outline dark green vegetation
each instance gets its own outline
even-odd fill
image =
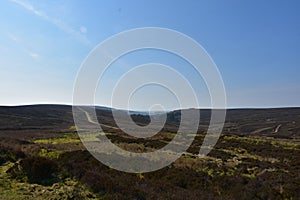
[[[173,164],[155,172],[140,174],[129,174],[110,169],[92,157],[85,149],[78,137],[73,123],[71,106],[58,106],[44,105],[42,106],[8,107],[0,107],[0,199],[299,199],[300,189],[300,109],[294,108],[275,109],[229,110],[223,133],[215,147],[206,158],[201,159],[196,156],[199,150],[206,131],[210,115],[210,110],[201,110],[201,122],[198,133],[186,133],[196,137],[188,152]],[[151,151],[163,146],[174,137],[180,118],[180,111],[171,112],[168,116],[168,122],[163,130],[153,138],[136,140],[116,129],[108,128],[116,126],[112,118],[111,111],[98,109],[99,120],[107,126],[103,128],[107,135],[114,143],[127,150],[135,152]],[[140,125],[149,123],[149,118],[141,115],[136,115],[132,118]]]

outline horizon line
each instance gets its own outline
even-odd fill
[[[146,110],[138,110],[130,109],[130,110],[123,108],[116,108],[104,105],[76,105],[65,103],[50,103],[46,102],[44,103],[38,103],[20,104],[0,105],[0,107],[15,107],[34,106],[41,106],[46,105],[51,106],[71,106],[69,107],[78,106],[83,106],[98,107],[102,107],[111,109],[122,110],[130,111],[145,112],[150,112]],[[273,109],[296,108],[300,108],[300,106],[256,106],[243,107],[235,106],[237,107],[230,106],[225,108],[226,110],[245,109]],[[203,107],[194,108],[196,107],[190,107],[188,108],[177,108],[169,110],[166,110],[166,112],[174,111],[178,110],[195,109],[222,109],[224,108],[219,108]],[[162,110],[156,110],[158,111],[152,111],[154,112],[158,112]]]

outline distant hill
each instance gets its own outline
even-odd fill
[[[226,123],[222,132],[240,134],[249,134],[270,135],[280,137],[296,137],[300,136],[300,108],[272,108],[268,109],[231,109],[227,110]],[[74,126],[72,111],[72,106],[66,105],[30,105],[26,106],[0,106],[0,133],[10,133],[22,130],[22,131],[49,132],[59,132]],[[96,106],[98,119],[103,124],[107,124],[112,126],[116,126],[112,114],[112,109],[110,108]],[[168,112],[166,128],[170,131],[175,131],[180,121],[181,111],[179,110]],[[211,110],[207,109],[200,109],[201,119],[199,131],[205,131],[209,122]],[[138,124],[149,123],[149,116],[145,113],[130,111],[133,118]],[[120,110],[120,112],[127,112],[129,111]]]

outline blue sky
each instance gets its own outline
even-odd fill
[[[161,1],[157,0],[147,1],[130,0],[126,1],[98,1],[68,0],[64,1],[12,0],[2,0],[0,4],[0,82],[0,88],[1,94],[0,105],[13,105],[43,103],[59,103],[72,104],[72,98],[73,84],[81,64],[95,46],[110,36],[129,29],[143,27],[161,27],[173,29],[181,32],[191,37],[201,44],[212,57],[219,69],[224,80],[229,107],[267,107],[300,106],[300,2],[296,1],[243,1],[239,0],[219,1],[179,1],[169,0]],[[145,52],[125,58],[114,64],[102,82],[105,88],[110,88],[125,70],[147,61],[166,62],[178,69],[183,66],[185,74],[200,95],[203,90],[194,79],[192,71],[187,70],[188,65],[169,55],[155,52]],[[161,101],[173,102],[169,98],[165,98],[162,90],[149,87],[147,93],[149,97],[139,94],[131,108],[145,109],[144,105],[148,105],[154,101],[153,94]],[[98,104],[109,105],[107,96],[100,93],[96,98]],[[175,107],[171,102],[168,109]],[[150,99],[147,103],[145,99]]]

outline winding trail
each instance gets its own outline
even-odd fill
[[[99,125],[98,124],[102,126],[103,127],[109,128],[117,130],[120,130],[120,128],[112,126],[111,126],[104,124],[100,123],[97,121],[96,121],[93,119],[92,118],[89,112],[80,107],[78,109],[85,113],[86,116],[88,121],[89,122],[93,124]]]
[[[280,128],[281,128],[282,124],[279,124],[275,129],[274,133],[275,133],[279,132]]]

